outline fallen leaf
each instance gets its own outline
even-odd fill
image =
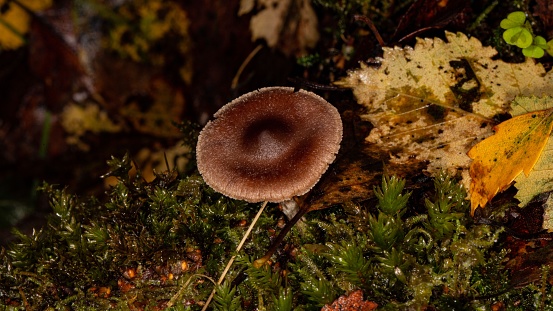
[[[61,114],[61,124],[66,132],[67,134],[67,143],[71,145],[76,145],[82,150],[88,151],[91,147],[80,139],[88,132],[95,133],[95,134],[108,132],[112,133],[120,131],[122,128],[121,124],[117,124],[111,121],[106,111],[101,110],[99,105],[92,103],[81,105],[74,103],[70,103],[65,106],[63,111]]]
[[[547,230],[547,232],[552,233],[553,231],[553,194],[549,194],[549,195],[544,205],[545,208],[543,218],[543,229]]]
[[[191,56],[192,46],[192,40],[189,33],[190,21],[187,13],[176,1],[150,0],[142,0],[125,2],[112,8],[106,6],[105,10],[113,10],[114,14],[109,17],[106,22],[109,33],[104,42],[107,48],[124,58],[128,58],[136,62],[162,67],[169,71],[178,70],[181,79],[188,84],[192,82],[193,68],[193,60]]]
[[[419,174],[424,167],[421,163],[411,163],[407,165],[391,163],[385,160],[386,156],[377,146],[369,144],[363,144],[365,138],[370,129],[370,123],[363,121],[359,118],[359,111],[346,110],[341,114],[344,126],[344,135],[339,156],[309,193],[296,199],[301,208],[306,208],[308,212],[325,209],[335,205],[339,205],[345,202],[361,202],[373,197],[373,185],[382,183],[382,175],[394,175],[398,177],[405,177]]]
[[[317,28],[318,23],[316,14],[309,1],[301,0],[256,0],[259,12],[250,19],[250,28],[252,35],[252,42],[261,39],[265,40],[268,46],[272,48],[277,48],[286,55],[304,55],[307,49],[314,47],[320,37]],[[255,2],[251,0],[241,0],[239,14],[240,15],[246,14],[253,10]]]
[[[418,39],[414,48],[383,48],[383,57],[376,59],[378,67],[361,64],[360,68],[349,73],[347,77],[335,83],[352,89],[358,103],[366,107],[367,113],[361,117],[375,125],[366,140],[389,153],[392,162],[410,165],[415,161],[427,163],[426,171],[433,174],[443,170],[453,173],[461,172],[465,186],[471,184],[468,169],[471,160],[465,153],[476,143],[493,134],[494,116],[508,112],[512,101],[518,95],[529,96],[533,94],[551,94],[553,89],[553,74],[545,72],[543,66],[530,59],[523,63],[508,63],[492,58],[498,53],[491,47],[485,47],[475,38],[469,38],[463,34],[446,33],[447,42],[440,39]]]
[[[26,11],[25,9],[27,9],[34,11],[44,10],[52,5],[52,0],[46,0],[35,1],[27,0],[22,0],[18,3],[12,2],[6,3],[6,0],[0,0],[0,6],[4,7],[7,4],[7,11],[0,14],[0,47],[7,49],[14,49],[22,46],[25,42],[25,36],[29,29],[31,17]],[[24,10],[22,6],[26,6]]]
[[[351,311],[355,310],[362,311],[368,311],[377,309],[378,304],[372,301],[367,301],[363,300],[363,293],[360,289],[352,292],[348,295],[341,296],[337,299],[330,305],[325,305],[320,311]]]
[[[162,137],[180,137],[181,134],[172,122],[178,122],[185,109],[185,99],[182,90],[172,85],[164,79],[154,77],[150,82],[148,89],[149,92],[147,96],[132,96],[127,99],[126,105],[121,108],[120,114],[129,120],[137,131]]]
[[[549,139],[540,156],[529,175],[520,174],[515,179],[515,186],[518,190],[515,197],[520,201],[519,207],[526,206],[536,195],[548,192],[553,190],[553,140]],[[542,97],[517,97],[512,104],[513,110],[511,114],[515,116],[526,112],[553,108],[553,98],[548,96]]]
[[[374,146],[368,145],[363,147],[359,146],[355,152],[346,153],[339,157],[329,170],[329,172],[322,177],[320,181],[306,196],[298,198],[301,206],[307,208],[309,212],[328,208],[333,205],[337,205],[346,202],[359,202],[367,199],[373,196],[373,186],[380,183],[382,179],[382,175],[394,175],[402,178],[416,175],[424,168],[422,163],[414,163],[411,165],[400,165],[392,163],[387,163],[381,160],[385,155],[377,150]]]
[[[507,268],[512,271],[510,282],[511,286],[516,289],[521,288],[532,283],[538,284],[543,281],[544,276],[547,276],[548,282],[553,282],[553,277],[549,274],[544,274],[544,268],[551,270],[553,267],[553,244],[544,242],[542,243],[534,240],[533,244],[538,244],[533,247],[528,243],[524,245],[523,253],[517,254],[517,256],[509,261],[506,265]]]
[[[504,191],[521,172],[528,176],[541,154],[549,138],[553,125],[553,108],[544,110],[535,111],[520,115],[494,126],[495,134],[477,144],[468,152],[468,156],[473,159],[470,168],[470,175],[472,179],[470,187],[471,199],[471,213],[479,206],[483,207],[500,191]]]

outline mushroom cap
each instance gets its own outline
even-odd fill
[[[197,146],[197,163],[199,171],[207,184],[217,191],[229,197],[254,203],[263,201],[280,202],[308,192],[316,183],[334,160],[339,150],[343,131],[340,115],[336,108],[316,94],[303,90],[295,92],[292,87],[267,87],[243,95],[224,106],[214,115],[215,119],[207,123],[199,136]]]

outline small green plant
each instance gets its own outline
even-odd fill
[[[240,303],[240,296],[236,295],[236,287],[232,287],[227,281],[221,285],[218,285],[216,295],[214,299],[214,311],[222,311],[231,310],[238,311],[242,310]]]
[[[502,227],[473,221],[465,191],[456,179],[443,173],[434,177],[434,187],[425,187],[423,195],[405,190],[406,180],[385,176],[380,187],[374,187],[375,198],[315,212],[306,216],[302,226],[293,228],[269,264],[256,268],[252,262],[265,253],[276,233],[274,228],[283,216],[277,209],[269,209],[260,218],[259,225],[229,271],[227,281],[218,286],[209,310],[318,310],[355,291],[362,292],[365,301],[380,305],[378,310],[489,310],[491,305],[500,302],[509,310],[540,310],[553,303],[553,290],[547,281],[551,270],[543,268],[541,284],[530,284],[521,288],[513,288],[506,266],[509,252],[501,242]],[[257,208],[244,202],[228,199],[210,189],[198,175],[180,176],[173,171],[158,174],[156,180],[147,183],[139,176],[130,176],[131,158],[110,159],[108,176],[116,176],[120,182],[108,192],[103,200],[79,197],[45,183],[40,189],[48,195],[53,211],[45,227],[28,236],[16,232],[19,240],[7,248],[0,248],[0,310],[108,310],[124,311],[132,309],[178,311],[191,310],[200,311],[212,290],[213,278],[219,275],[221,264],[228,261],[245,230],[242,220],[251,219]]]
[[[548,54],[553,56],[553,40],[547,41],[544,37],[534,35],[530,22],[526,18],[525,12],[520,11],[516,11],[511,13],[504,19],[500,22],[500,27],[505,30],[503,34],[503,38],[508,44],[517,46],[522,49],[523,55],[527,57],[538,58],[543,57],[546,50]]]
[[[377,200],[376,206],[360,208],[349,220],[358,230],[349,232],[341,239],[332,235],[333,231],[347,232],[339,228],[344,225],[334,220],[332,226],[321,226],[330,238],[318,254],[305,249],[300,253],[301,259],[290,269],[312,287],[303,287],[304,294],[319,299],[337,296],[354,288],[361,289],[367,298],[377,303],[385,309],[422,309],[432,306],[440,306],[442,310],[461,309],[477,309],[486,305],[479,297],[497,294],[506,289],[507,275],[493,279],[487,271],[502,265],[500,260],[493,266],[485,266],[489,258],[497,255],[492,249],[503,229],[472,223],[469,213],[469,204],[465,199],[466,193],[454,178],[442,173],[434,178],[434,191],[428,193],[424,205],[426,213],[415,212],[410,192],[404,190],[405,180],[394,177],[384,177],[381,186],[373,189]],[[319,256],[323,260],[310,262],[307,258],[315,259]],[[505,259],[505,252],[499,256]],[[489,286],[483,289],[482,284]]]

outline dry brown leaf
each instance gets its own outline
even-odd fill
[[[261,39],[265,40],[268,46],[272,48],[277,48],[286,55],[301,55],[305,54],[307,49],[314,47],[320,37],[317,28],[317,17],[313,9],[309,0],[257,0],[255,4],[254,0],[241,0],[239,14],[240,15],[246,14],[253,10],[256,4],[259,11],[250,21],[250,28],[252,35],[252,42]]]
[[[360,289],[352,292],[347,295],[342,295],[337,299],[330,305],[325,305],[320,311],[366,311],[377,310],[378,304],[372,301],[367,301],[363,300],[363,293]]]

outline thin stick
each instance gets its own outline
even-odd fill
[[[371,30],[379,43],[381,47],[385,47],[386,45],[384,41],[376,27],[372,21],[367,16],[361,15],[355,15],[353,20],[364,22]]]
[[[240,242],[235,251],[235,255],[232,256],[220,277],[217,282],[217,285],[220,285],[224,279],[228,271],[232,265],[236,257],[236,255],[241,249],[245,243],[254,226],[261,215],[268,202],[266,200],[262,205]],[[216,285],[210,295],[206,303],[202,309],[202,311],[205,311],[209,305],[216,291]]]
[[[256,46],[252,52],[248,55],[239,68],[232,81],[231,85],[231,89],[236,89],[238,85],[239,79],[241,74],[247,65],[253,58],[261,49],[264,46],[260,44],[261,45]]]
[[[282,242],[287,234],[292,228],[306,213],[310,211],[308,208],[301,208],[296,214],[286,225],[280,232],[276,239],[273,242],[271,246],[264,256],[254,261],[253,264],[254,267],[259,268],[263,266],[270,258],[275,252]]]
[[[191,276],[190,276],[186,282],[181,287],[178,291],[170,300],[167,304],[168,308],[174,305],[179,298],[181,297],[184,292],[188,287],[188,286],[195,277],[202,277],[206,278],[211,281],[214,285],[216,284],[215,280],[214,280],[208,276],[201,274],[195,274]]]

